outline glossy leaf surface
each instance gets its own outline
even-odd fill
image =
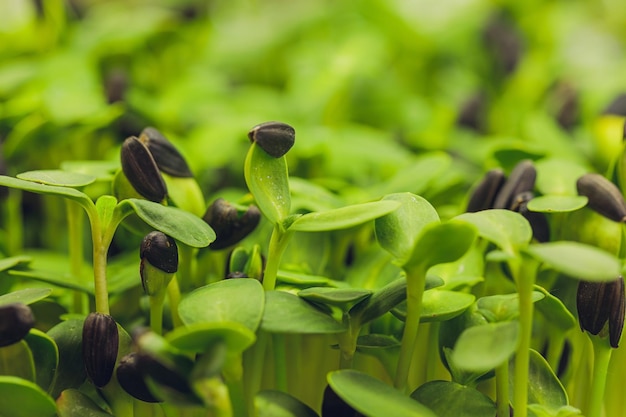
[[[438,417],[456,417],[460,416],[469,417],[494,417],[496,414],[496,407],[494,402],[488,397],[474,388],[462,385],[455,382],[447,381],[430,381],[416,389],[411,395],[411,397],[435,412]]]
[[[220,322],[235,322],[240,323],[253,331],[257,329],[263,315],[265,295],[262,286],[257,279],[239,279],[223,280],[194,290],[182,299],[179,306],[179,313],[182,320],[185,324]]]
[[[521,214],[507,210],[491,209],[473,213],[465,213],[455,218],[469,222],[477,227],[479,236],[495,244],[501,249],[507,253],[512,255],[516,253],[520,247],[526,246],[530,241],[532,237],[532,230],[528,222]]]
[[[91,399],[81,392],[76,389],[69,389],[62,392],[60,396],[57,400],[57,404],[59,412],[59,417],[110,417],[111,415],[103,410]]]
[[[443,290],[432,290],[425,291],[422,300],[422,308],[420,318],[420,322],[436,322],[448,320],[461,314],[475,302],[475,296],[471,294],[453,291]],[[406,303],[403,303],[393,310],[394,315],[402,320],[406,320]]]
[[[516,320],[507,322],[492,323],[471,327],[465,330],[459,337],[454,347],[452,354],[452,359],[456,367],[463,370],[477,372],[490,370],[500,365],[507,360],[514,354],[517,347],[519,335],[519,324]]]
[[[120,205],[129,205],[142,220],[155,229],[189,246],[198,248],[208,246],[216,237],[215,233],[209,225],[200,218],[186,211],[177,208],[165,206],[147,200],[137,199],[128,199],[120,202]]]
[[[247,186],[254,197],[257,205],[263,214],[274,224],[282,224],[283,220],[289,215],[291,207],[291,199],[289,185],[287,164],[284,156],[277,158],[272,157],[260,148],[256,143],[252,143],[246,157],[244,169],[245,179]]]
[[[53,399],[34,383],[17,377],[1,375],[0,378],[0,414],[4,416],[17,417],[52,417],[56,415],[56,405]]]
[[[528,210],[535,212],[555,213],[562,212],[568,212],[577,210],[585,206],[588,200],[586,196],[571,196],[549,195],[532,198],[527,204]]]
[[[90,175],[60,170],[38,170],[36,171],[29,171],[18,174],[17,178],[24,180],[48,185],[68,187],[79,188],[91,184],[96,180],[96,177]]]
[[[376,238],[381,246],[390,253],[402,264],[406,262],[414,249],[415,243],[419,235],[426,225],[438,222],[439,218],[438,214],[433,206],[426,200],[422,197],[409,193],[399,193],[388,195],[384,197],[383,201],[396,201],[401,204],[396,210],[379,218],[375,222]]]
[[[254,400],[256,411],[256,417],[318,417],[318,414],[305,404],[289,394],[280,391],[270,390],[260,391],[256,396]]]
[[[166,335],[166,340],[173,346],[181,350],[199,353],[205,352],[211,346],[218,341],[222,341],[226,344],[227,348],[230,353],[240,353],[252,345],[256,339],[255,334],[247,327],[240,323],[234,322],[200,322],[177,328]]]
[[[339,333],[345,331],[344,327],[329,315],[321,311],[299,297],[290,293],[279,291],[268,291],[265,293],[266,299],[266,305],[261,324],[261,328],[266,331],[272,333],[318,334],[335,333]]]
[[[308,301],[324,304],[336,306],[345,311],[355,304],[371,296],[373,292],[370,290],[362,289],[318,287],[314,287],[312,288],[308,288],[298,292],[298,296]]]
[[[30,333],[24,339],[28,345],[32,353],[36,372],[36,382],[43,390],[48,390],[53,380],[58,364],[59,356],[58,347],[52,338],[48,335],[36,329],[31,329]]]
[[[298,217],[289,225],[288,229],[294,231],[326,231],[350,228],[385,215],[397,209],[400,205],[398,202],[382,200],[381,201],[365,203],[347,206],[322,212],[311,212]]]
[[[79,202],[82,206],[92,204],[91,199],[84,193],[73,188],[49,185],[34,182],[6,176],[0,175],[0,186],[5,186],[45,195],[54,195],[70,199]]]
[[[555,270],[573,278],[581,279],[589,281],[607,281],[612,280],[620,275],[621,267],[620,260],[605,251],[589,245],[575,242],[563,241],[530,245],[526,250],[531,256],[540,261],[547,267]]]
[[[329,384],[338,396],[356,410],[369,417],[436,417],[435,413],[421,404],[381,381],[371,376],[355,370],[341,370],[330,372],[327,378]]]
[[[0,295],[0,305],[4,305],[17,302],[22,303],[27,305],[41,300],[47,297],[52,293],[52,289],[46,288],[25,288],[25,289],[14,291],[10,293],[6,294]]]

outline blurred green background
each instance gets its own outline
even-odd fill
[[[306,178],[340,195],[355,195],[393,177],[422,158],[435,157],[444,151],[453,161],[424,188],[420,178],[410,178],[419,190],[443,212],[456,213],[466,192],[485,170],[496,165],[508,169],[522,157],[564,156],[604,171],[620,138],[614,127],[599,122],[599,116],[626,88],[626,2],[619,0],[488,1],[484,0],[357,0],[353,1],[235,0],[3,0],[0,4],[0,136],[5,174],[14,175],[25,170],[58,168],[65,160],[104,159],[117,161],[120,142],[149,125],[159,128],[185,154],[208,199],[232,189],[244,190],[242,167],[248,144],[247,131],[257,123],[275,119],[295,126],[298,137],[289,157],[290,174]],[[615,137],[605,141],[607,128]]]

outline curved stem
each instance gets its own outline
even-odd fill
[[[263,278],[263,287],[266,291],[275,289],[277,274],[280,261],[292,234],[291,232],[281,229],[280,225],[275,225],[271,236],[269,246],[266,266],[265,267]]]

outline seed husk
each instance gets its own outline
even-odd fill
[[[601,175],[596,173],[587,173],[577,180],[577,186],[578,194],[588,198],[588,206],[593,210],[613,221],[622,222],[626,221],[626,203],[619,189],[610,181]]]
[[[530,160],[522,160],[515,166],[510,175],[496,196],[493,207],[497,209],[508,209],[512,204],[515,197],[520,194],[527,191],[532,191],[534,187],[536,178],[536,170],[532,161]]]
[[[216,239],[208,246],[213,249],[223,249],[236,244],[252,232],[260,222],[261,216],[260,210],[255,206],[250,206],[243,212],[233,205],[222,198],[217,198],[208,208],[203,218],[205,222],[209,224],[216,234]]]
[[[529,211],[527,207],[528,203],[533,197],[533,192],[523,192],[515,198],[511,210],[518,212],[529,222],[533,233],[533,237],[539,242],[548,242],[550,239],[550,229],[545,213]]]
[[[119,335],[117,325],[115,321],[110,315],[96,312],[88,314],[83,326],[82,345],[83,359],[87,375],[91,379],[95,386],[101,388],[108,384],[113,374],[119,346]]]
[[[175,177],[194,177],[185,159],[175,146],[158,130],[153,127],[145,127],[138,138],[146,145],[153,157],[159,169],[165,173]]]
[[[254,127],[249,131],[248,136],[251,142],[255,142],[268,154],[275,158],[279,158],[286,154],[295,143],[295,129],[291,126],[285,123],[272,121],[260,124]]]
[[[586,331],[593,335],[597,335],[605,331],[608,325],[609,342],[613,348],[617,348],[620,340],[624,322],[625,307],[624,300],[624,282],[623,277],[619,276],[616,280],[607,282],[594,282],[580,281],[578,286],[577,295],[577,307],[580,329]]]
[[[136,191],[148,200],[156,202],[162,202],[165,198],[167,194],[167,188],[156,163],[149,149],[137,137],[131,136],[124,141],[121,150],[121,165],[125,176]]]
[[[161,400],[157,399],[150,391],[145,381],[145,377],[146,373],[142,370],[139,364],[139,355],[136,351],[126,355],[121,359],[116,371],[116,376],[121,387],[131,396],[142,401],[152,403],[161,402]]]
[[[476,212],[492,208],[496,197],[506,180],[504,173],[501,169],[492,169],[486,173],[481,181],[472,192],[466,210],[468,212]]]
[[[159,231],[152,231],[146,235],[142,241],[140,248],[140,258],[147,261],[152,265],[166,273],[175,273],[178,268],[178,252],[175,240],[169,236]]]
[[[26,305],[22,303],[10,303],[12,304],[0,305],[0,347],[8,346],[18,342],[26,336],[35,323],[35,319],[30,308]]]

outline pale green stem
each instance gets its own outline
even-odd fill
[[[163,306],[166,293],[167,292],[163,291],[158,294],[149,297],[150,315],[150,327],[152,331],[159,335],[163,334],[162,333],[163,327]]]
[[[346,324],[347,329],[345,332],[338,335],[339,346],[340,350],[340,363],[339,365],[340,369],[348,369],[353,367],[353,361],[356,350],[357,340],[360,330],[360,326],[352,321],[350,316],[348,313],[344,313],[343,318],[344,324]]]
[[[425,281],[425,272],[418,267],[414,270],[407,270],[407,311],[405,324],[402,339],[399,357],[394,384],[397,389],[404,391],[407,389],[407,381],[414,349],[415,349],[417,340],[420,318],[422,307],[422,299],[424,291]]]
[[[178,307],[180,302],[181,296],[180,289],[178,285],[178,280],[176,274],[168,285],[167,290],[169,301],[171,316],[174,329],[183,325],[183,323],[178,312]]]
[[[426,381],[430,381],[436,379],[437,367],[439,363],[439,332],[440,322],[432,322],[429,327],[430,327],[428,334],[428,350],[426,358],[427,358],[426,367]]]
[[[194,259],[195,249],[185,244],[180,243],[178,244],[179,256],[179,263],[177,275],[179,278],[179,282],[180,288],[184,291],[188,291],[194,288],[196,284],[194,281]]]
[[[22,190],[9,188],[6,203],[6,216],[3,218],[7,219],[5,226],[7,231],[8,245],[8,254],[13,256],[19,253],[23,250],[23,216],[21,207],[23,194]]]
[[[596,336],[590,336],[593,346],[593,356],[594,360],[593,367],[592,385],[589,394],[588,411],[584,414],[588,417],[601,417],[603,406],[606,387],[607,375],[608,368],[612,352],[612,350],[607,340]]]
[[[83,283],[83,261],[84,257],[83,246],[83,218],[82,207],[75,202],[66,199],[66,207],[68,231],[68,249],[70,260],[70,268],[71,274],[77,283]],[[86,314],[87,305],[85,302],[85,294],[75,290],[73,297],[74,304],[73,307],[75,313]]]
[[[257,336],[257,340],[249,353],[251,354],[250,360],[244,370],[246,401],[248,408],[248,412],[250,416],[254,415],[254,396],[259,392],[261,388],[264,369],[266,351],[270,335],[262,330],[259,330]],[[249,371],[247,376],[245,371]]]
[[[292,234],[291,232],[283,230],[278,224],[275,225],[270,239],[266,265],[265,268],[263,278],[263,288],[267,291],[274,290],[276,283],[278,269],[280,261]]]
[[[246,404],[244,392],[243,380],[241,378],[235,381],[227,382],[227,385],[230,397],[230,401],[232,405],[232,411],[234,417],[248,417],[248,410]]]
[[[520,317],[519,315],[520,329],[520,341],[515,358],[514,388],[513,403],[514,412],[516,417],[528,417],[527,403],[528,397],[528,385],[530,354],[530,350],[532,331],[533,308],[532,293],[534,285],[538,263],[529,257],[522,256],[518,268],[511,268],[512,271],[517,271],[516,282],[519,299]]]
[[[506,361],[496,368],[495,373],[496,393],[497,415],[499,417],[510,417],[509,401],[510,403],[509,394],[509,368],[508,361]]]
[[[281,391],[288,392],[287,368],[287,364],[285,340],[285,336],[282,334],[273,334],[273,344],[275,367],[275,374],[276,388]]]

